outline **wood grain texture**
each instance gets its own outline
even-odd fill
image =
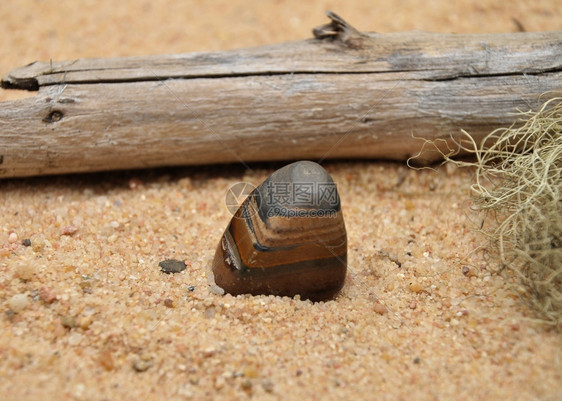
[[[1,103],[0,111],[0,177],[9,177],[163,166],[255,161],[340,158],[375,158],[403,160],[420,151],[424,139],[447,138],[465,129],[478,140],[495,127],[511,125],[515,110],[538,107],[540,94],[562,90],[562,32],[456,35],[411,32],[390,34],[360,33],[333,14],[331,24],[316,29],[314,39],[232,51],[108,59],[86,59],[67,62],[34,63],[11,72],[2,79],[2,87],[39,90],[32,98]],[[424,161],[438,160],[439,154],[435,152],[422,155]]]

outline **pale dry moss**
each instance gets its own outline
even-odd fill
[[[475,209],[485,215],[481,231],[490,238],[492,249],[498,253],[504,273],[513,272],[519,280],[518,292],[539,313],[540,319],[559,327],[562,323],[562,97],[555,97],[545,102],[538,111],[520,112],[518,119],[511,127],[496,129],[484,138],[480,145],[464,130],[460,138],[453,140],[454,146],[445,145],[449,152],[444,152],[442,144],[430,143],[443,152],[446,161],[458,166],[475,168],[475,179],[471,187]],[[460,150],[473,154],[477,161],[471,162],[451,160]]]

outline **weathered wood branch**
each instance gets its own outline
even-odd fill
[[[412,136],[430,139],[447,138],[464,128],[478,140],[495,127],[512,124],[515,110],[538,107],[540,94],[562,90],[562,32],[457,35],[416,32],[381,34],[361,33],[330,12],[331,23],[314,30],[314,39],[239,50],[157,56],[104,59],[81,59],[67,62],[33,63],[10,72],[2,80],[2,87],[39,91],[35,97],[0,103],[0,177],[7,177],[176,165],[186,165],[248,161],[341,158],[378,158],[403,160],[419,151],[423,141]],[[437,152],[423,155],[427,161],[437,160]]]

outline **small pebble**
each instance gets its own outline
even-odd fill
[[[176,260],[170,259],[159,262],[159,266],[161,267],[161,271],[167,274],[176,273],[178,273],[186,269],[186,265],[184,261],[180,260]]]
[[[273,382],[272,381],[268,379],[264,379],[261,384],[262,384],[263,389],[268,393],[269,393],[273,392],[274,386]]]
[[[82,341],[83,340],[83,336],[79,333],[75,332],[73,332],[68,336],[67,340],[69,345],[71,346],[75,346],[79,345]]]
[[[75,226],[73,225],[69,225],[65,227],[64,227],[61,233],[62,235],[71,236],[75,234],[78,230],[79,229]]]
[[[415,364],[419,364],[421,361],[422,360],[418,357],[416,357],[413,359],[413,363]]]
[[[386,313],[387,309],[383,304],[377,303],[374,306],[374,311],[379,314],[382,315]]]
[[[214,307],[210,307],[205,309],[204,316],[205,318],[210,319],[214,317],[216,313],[216,311]]]
[[[40,252],[46,246],[46,242],[43,236],[38,236],[36,239],[35,237],[31,245],[34,252]]]
[[[419,283],[415,282],[413,284],[412,282],[409,286],[410,291],[414,292],[415,293],[419,293],[422,289],[421,285]]]
[[[133,367],[135,371],[139,372],[143,372],[147,370],[152,366],[153,366],[154,362],[152,358],[142,357],[138,359],[136,359],[133,363]]]
[[[16,243],[18,239],[18,235],[14,232],[11,232],[8,237],[8,242],[14,244],[12,243]]]
[[[206,358],[209,358],[216,354],[216,349],[212,347],[211,347],[204,349],[202,352],[202,356]]]
[[[417,303],[414,301],[412,301],[409,306],[409,308],[413,310],[417,308]]]
[[[112,356],[110,352],[106,350],[107,351],[104,351],[99,354],[98,361],[103,368],[104,370],[109,371],[113,370],[115,367],[114,362]]]
[[[70,316],[66,315],[61,317],[61,322],[62,326],[68,329],[71,329],[77,327],[77,324],[76,319],[74,316]]]
[[[53,291],[46,287],[41,287],[39,290],[39,296],[42,301],[47,304],[50,304],[54,302],[57,298],[56,294]]]
[[[243,370],[244,377],[250,378],[254,378],[258,377],[258,372],[255,367],[251,366],[246,366]]]
[[[77,323],[79,327],[83,330],[87,330],[89,328],[93,321],[93,316],[91,315],[87,316],[84,316],[78,319]]]
[[[90,289],[91,289],[93,284],[93,280],[89,277],[83,277],[83,280],[79,282],[79,285],[84,292],[88,292],[85,290]]]
[[[164,305],[168,308],[172,308],[174,307],[174,303],[172,299],[166,298],[163,303],[164,303]]]
[[[415,210],[416,206],[414,202],[410,201],[406,201],[404,205],[406,210],[411,211],[411,210]]]
[[[241,386],[242,390],[243,390],[248,393],[251,393],[252,391],[252,387],[253,387],[252,383],[249,379],[245,379],[247,380],[242,381]]]
[[[28,238],[27,238],[22,241],[22,245],[27,247],[31,246],[31,240]]]
[[[22,311],[28,304],[29,300],[26,294],[16,294],[9,299],[8,304],[9,307],[13,312],[18,313]]]
[[[220,376],[216,378],[214,385],[215,390],[221,390],[226,385],[226,381],[224,377]]]
[[[35,272],[35,269],[34,265],[28,263],[22,262],[21,262],[16,265],[15,273],[17,277],[24,281],[26,281],[30,280],[33,276]]]
[[[209,284],[209,291],[214,294],[223,296],[225,293],[224,289],[223,289],[215,284],[211,284],[210,286]]]

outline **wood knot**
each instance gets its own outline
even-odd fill
[[[49,114],[41,120],[44,122],[47,123],[52,123],[60,121],[63,117],[63,113],[61,111],[57,110],[52,110],[54,111],[49,112]]]
[[[313,34],[316,39],[323,40],[338,41],[353,49],[361,49],[363,46],[365,35],[356,29],[338,15],[330,11],[327,11],[327,15],[331,22],[313,29]]]

